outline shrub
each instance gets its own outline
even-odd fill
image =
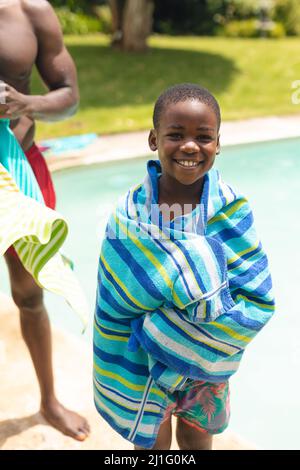
[[[50,2],[53,7],[55,8],[59,8],[63,7],[73,12],[79,12],[89,14],[91,13],[94,6],[97,5],[105,3],[106,0],[51,0]]]
[[[250,18],[257,17],[260,13],[260,0],[207,0],[208,10],[212,13],[219,23],[224,24],[232,21],[241,20],[245,20]]]
[[[271,22],[273,26],[269,31],[267,35],[268,37],[273,38],[281,38],[285,36],[286,35],[286,31],[284,25],[280,22]]]
[[[95,6],[93,10],[99,21],[100,25],[101,32],[108,34],[112,32],[112,17],[111,10],[109,6],[104,5],[102,6]]]
[[[300,4],[299,0],[274,0],[275,5],[274,6],[274,10],[273,17],[274,19],[282,22],[286,31],[287,35],[300,35]]]
[[[224,36],[231,37],[247,37],[249,38],[254,37],[258,37],[259,33],[258,20],[254,19],[249,20],[231,21],[226,24],[220,29],[220,33],[223,33]]]
[[[154,32],[166,34],[213,34],[215,26],[213,19],[214,12],[209,11],[208,7],[207,0],[155,0],[155,7],[153,21],[153,28]]]
[[[225,25],[219,29],[218,34],[230,37],[252,38],[259,37],[279,38],[285,36],[285,30],[282,24],[278,22],[269,21],[264,24],[259,20],[253,18],[247,20],[233,21],[229,22]]]
[[[82,35],[101,31],[101,25],[99,19],[85,15],[81,13],[75,13],[71,12],[68,8],[63,7],[56,9],[56,13],[58,17],[64,34],[75,34]]]

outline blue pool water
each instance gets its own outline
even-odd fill
[[[231,429],[262,448],[277,449],[300,449],[298,426],[300,418],[300,403],[298,390],[300,385],[300,308],[296,298],[300,276],[299,238],[300,228],[299,208],[300,204],[299,190],[300,172],[300,139],[285,140],[224,148],[217,160],[217,166],[221,171],[224,180],[248,196],[254,211],[257,229],[269,257],[275,289],[277,304],[277,313],[267,326],[248,347],[238,372],[231,380],[231,400],[232,406]],[[64,251],[75,260],[76,272],[90,301],[91,313],[91,322],[84,337],[85,341],[91,341],[92,320],[95,298],[97,264],[101,241],[109,209],[116,199],[132,185],[144,179],[146,159],[141,159],[62,171],[54,174],[59,209],[68,218],[70,232]],[[46,294],[47,303],[53,323],[79,335],[80,323],[62,300],[50,294]],[[2,261],[0,278],[1,290],[9,290]]]

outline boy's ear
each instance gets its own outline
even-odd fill
[[[149,135],[148,140],[149,146],[152,151],[156,151],[157,149],[157,138],[155,129],[151,129]]]
[[[217,148],[216,155],[219,155],[220,153],[221,146],[220,143],[220,135],[218,135],[217,140]]]

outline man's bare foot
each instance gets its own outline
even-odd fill
[[[40,411],[44,418],[55,428],[64,434],[73,438],[79,441],[84,441],[88,436],[90,432],[90,427],[86,419],[82,417],[77,413],[67,409],[62,405],[55,399],[41,405]]]

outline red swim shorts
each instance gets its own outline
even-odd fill
[[[54,188],[51,176],[45,160],[42,154],[34,142],[32,146],[25,154],[35,176],[42,193],[44,199],[45,205],[52,209],[55,209],[56,203],[56,197]],[[5,252],[12,255],[17,256],[17,255],[13,247],[11,247]]]

